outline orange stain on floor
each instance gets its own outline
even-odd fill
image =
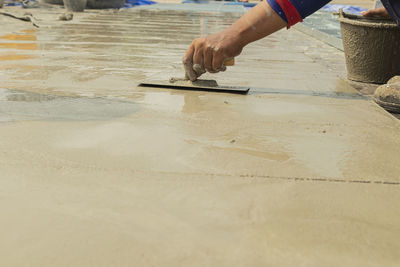
[[[9,61],[18,60],[31,59],[36,57],[32,55],[23,55],[13,54],[9,54],[7,55],[0,55],[0,61]]]
[[[36,32],[38,30],[32,29],[23,29],[25,30],[21,30],[20,32],[32,34]]]
[[[36,50],[38,49],[38,45],[34,43],[0,43],[0,48],[7,48],[23,50]]]
[[[1,39],[12,41],[37,41],[37,37],[33,34],[37,31],[36,30],[26,29],[28,30],[24,30],[20,31],[23,33],[13,34],[8,34],[0,36],[0,40]],[[0,48],[7,48],[25,50],[37,50],[39,46],[35,43],[28,43],[12,42],[8,43],[0,43]]]
[[[37,39],[35,35],[29,34],[8,34],[6,35],[0,36],[0,39],[12,40],[25,41],[36,41]]]

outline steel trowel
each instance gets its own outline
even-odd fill
[[[149,79],[141,82],[138,86],[149,87],[154,87],[172,89],[190,90],[213,91],[229,93],[247,94],[250,88],[249,87],[233,86],[220,85],[214,80],[199,79],[193,82],[185,78],[177,78],[173,77],[167,80],[157,79]],[[234,60],[233,58],[224,62],[224,66],[234,66]]]

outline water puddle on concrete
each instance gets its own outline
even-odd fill
[[[4,89],[0,89],[0,121],[39,120],[85,121],[107,120],[127,116],[139,110],[139,105],[135,103],[117,99],[103,98],[75,97],[49,95],[30,92],[16,91]]]
[[[289,155],[285,153],[276,153],[262,150],[258,150],[242,148],[222,147],[214,147],[212,148],[224,150],[232,152],[241,153],[256,157],[262,158],[275,161],[282,162],[286,161],[290,159]]]
[[[172,93],[165,91],[167,92],[146,92],[146,93],[140,102],[141,103],[149,107],[154,110],[162,111],[181,112],[185,103],[183,95],[178,95],[170,94]]]

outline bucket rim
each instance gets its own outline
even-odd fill
[[[353,25],[373,28],[394,29],[400,29],[394,21],[390,19],[380,18],[367,18],[367,17],[350,14],[346,14],[341,12],[339,17],[338,19],[341,23]]]

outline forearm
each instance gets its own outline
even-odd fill
[[[186,77],[194,81],[206,71],[214,73],[225,70],[224,62],[228,59],[238,56],[246,45],[271,34],[287,26],[288,28],[314,12],[330,0],[263,0],[263,1],[243,15],[241,18],[228,28],[218,33],[195,39],[190,46],[183,58]]]
[[[225,31],[233,34],[237,36],[241,46],[243,47],[248,44],[255,41],[263,38],[287,26],[287,23],[272,9],[268,3],[264,0],[245,14],[237,21],[227,29]]]

